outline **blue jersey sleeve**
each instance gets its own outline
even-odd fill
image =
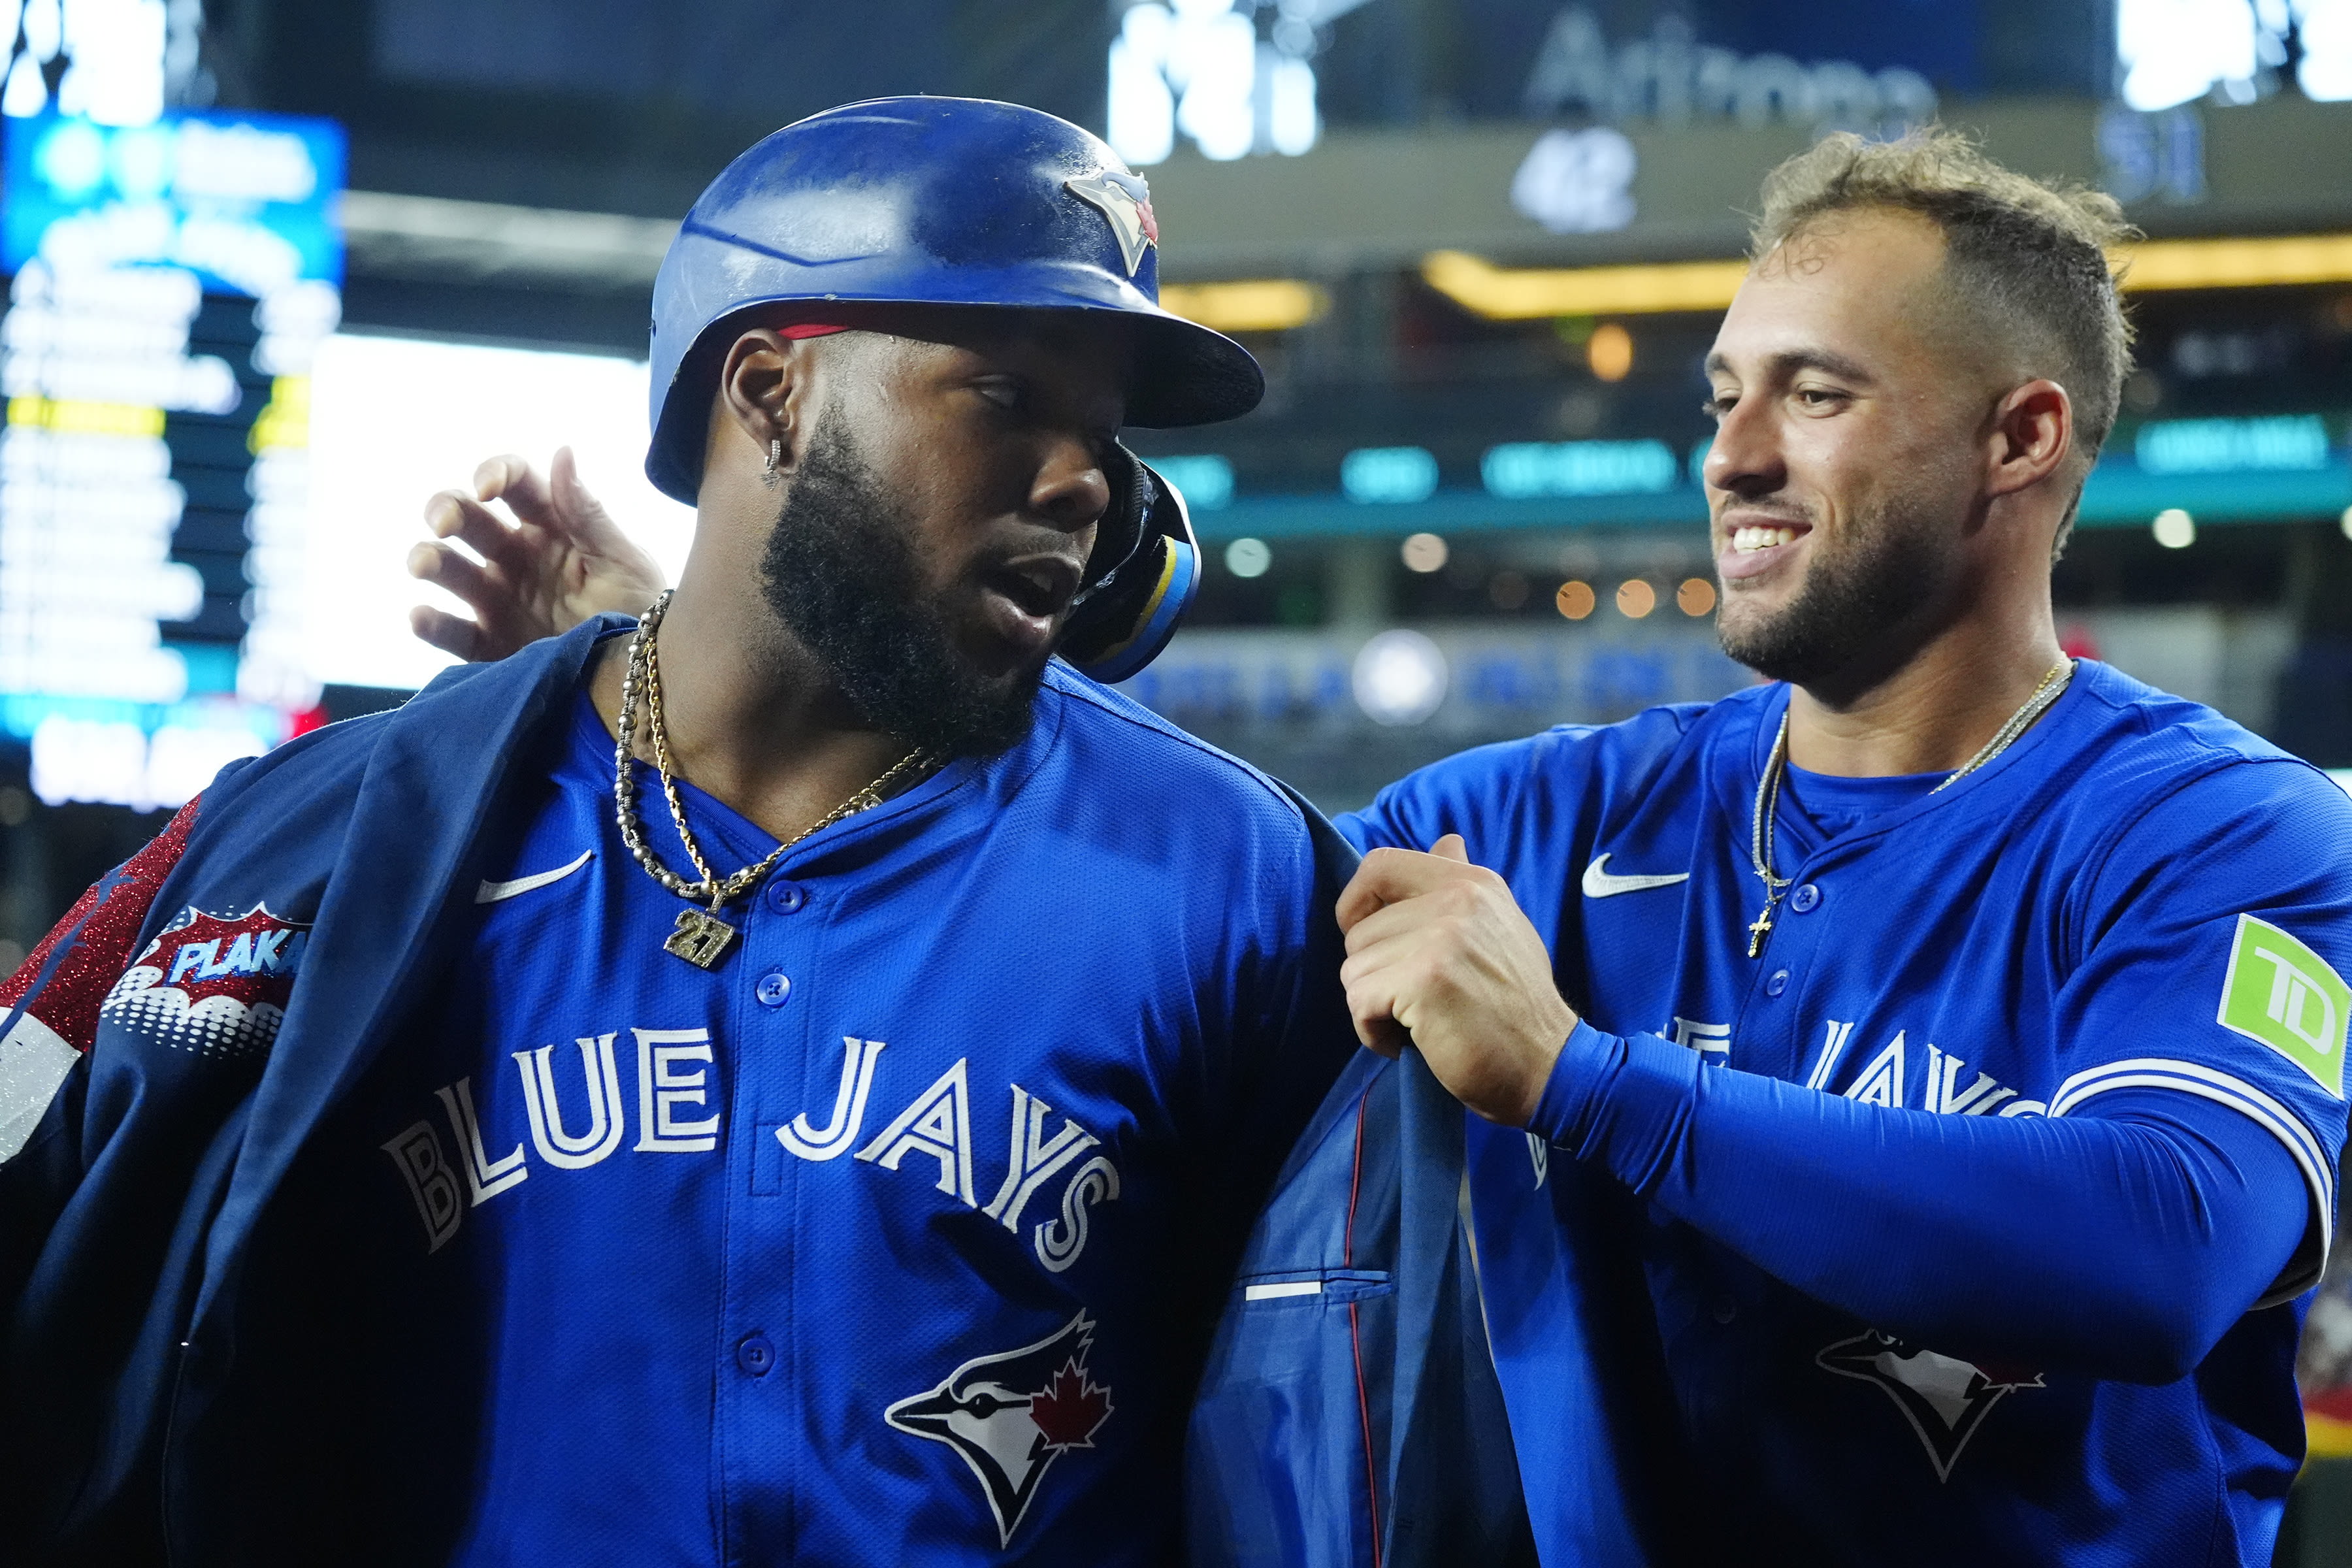
[[[2162,1384],[2187,1374],[2276,1276],[2305,1226],[2304,1203],[2294,1163],[2266,1130],[2215,1101],[2144,1089],[2113,1095],[2095,1118],[1969,1118],[1866,1103],[1702,1061],[1699,1055],[1653,1036],[1612,1037],[1580,1024],[1548,1086],[1533,1130],[1582,1159],[1595,1161],[1658,1205],[1796,1289],[1882,1329],[1955,1353],[1994,1356],[2054,1370]]]
[[[2265,1299],[2288,1300],[2318,1279],[2331,1235],[2336,1170],[2347,1130],[2342,1065],[2352,999],[2343,977],[2352,972],[2352,801],[2315,769],[2284,758],[2231,763],[2204,773],[2125,817],[2083,880],[2068,914],[2072,969],[2058,986],[2055,1021],[2063,1078],[2048,1099],[2051,1116],[2096,1116],[2113,1094],[2151,1089],[2228,1106],[2263,1128],[2291,1155],[2309,1198],[2305,1244]]]

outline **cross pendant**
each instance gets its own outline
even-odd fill
[[[1759,956],[1764,937],[1771,928],[1770,907],[1769,903],[1757,919],[1748,929],[1752,933],[1748,954],[1751,959]]]
[[[717,914],[689,907],[677,913],[675,929],[664,943],[665,950],[707,970],[715,968],[734,942],[739,931]]]

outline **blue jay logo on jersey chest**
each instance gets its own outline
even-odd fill
[[[1066,1451],[1093,1448],[1093,1436],[1113,1413],[1109,1389],[1093,1383],[1087,1366],[1095,1324],[1082,1310],[1053,1335],[1020,1349],[966,1361],[933,1388],[889,1405],[884,1418],[898,1430],[951,1447],[979,1481],[999,1529],[1001,1547],[1008,1546],[1049,1469]]]

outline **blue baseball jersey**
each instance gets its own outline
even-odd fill
[[[1340,826],[1359,843],[1424,848],[1446,831],[1465,834],[1472,860],[1500,871],[1553,952],[1560,991],[1594,1030],[1672,1041],[1707,1064],[1874,1105],[1951,1117],[2097,1117],[2130,1104],[2224,1107],[2285,1152],[2276,1170],[2300,1172],[2305,1235],[2284,1270],[2189,1376],[2149,1385],[1910,1342],[1811,1298],[1620,1183],[1520,1131],[1471,1123],[1471,1186],[1487,1316],[1537,1535],[1550,1561],[1616,1560],[1595,1524],[1588,1478],[1610,1474],[1706,1561],[1734,1546],[1759,1560],[1859,1563],[2263,1563],[2303,1446],[2292,1371],[2303,1293],[2318,1278],[2333,1219],[2352,940],[2352,806],[2325,776],[2218,716],[2087,660],[2050,713],[1990,764],[1937,792],[1933,780],[1801,781],[1779,815],[1776,861],[1792,884],[1750,957],[1764,888],[1750,864],[1751,809],[1789,693],[1783,685],[1469,752],[1412,775]],[[1872,1236],[1890,1270],[1961,1239],[1925,1228]]]
[[[583,694],[555,754],[535,760],[464,941],[407,1031],[334,1125],[356,1224],[381,1237],[371,1283],[382,1352],[370,1401],[390,1434],[442,1424],[434,1453],[386,1437],[458,1564],[1163,1561],[1176,1542],[1178,1440],[1191,1385],[1244,1234],[1288,1144],[1355,1047],[1338,989],[1329,905],[1300,811],[1264,777],[1055,666],[1027,740],[992,760],[961,762],[791,848],[751,897],[727,909],[741,938],[709,973],[662,949],[684,904],[633,861],[613,818],[613,741]],[[680,789],[698,843],[722,871],[760,860],[775,840],[689,784]],[[688,865],[647,776],[646,838],[666,865]]]

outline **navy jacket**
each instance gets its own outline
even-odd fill
[[[100,1052],[74,1058],[26,1142],[0,1169],[0,1555],[14,1563],[231,1564],[269,1558],[269,1541],[312,1503],[267,1463],[310,1422],[358,1415],[333,1405],[331,1365],[289,1370],[250,1351],[291,1308],[274,1281],[253,1282],[254,1248],[311,1131],[350,1089],[403,1011],[452,951],[454,889],[473,885],[513,760],[563,711],[603,624],[593,623],[499,664],[452,669],[397,713],[371,721],[373,743],[309,736],[228,770],[152,844],[93,889],[0,994],[0,1040],[17,1049],[0,1070],[90,1045],[100,1004],[176,910],[252,910],[208,949],[251,1016],[299,1033],[302,1051],[270,1054],[268,1035],[205,1035],[186,1054],[127,1070]],[[1349,1068],[1301,1139],[1254,1235],[1211,1353],[1190,1433],[1186,1504],[1194,1562],[1357,1563],[1533,1561],[1460,1211],[1463,1114],[1412,1057],[1399,1068],[1365,1055]],[[1341,877],[1353,853],[1309,811],[1320,848]]]

